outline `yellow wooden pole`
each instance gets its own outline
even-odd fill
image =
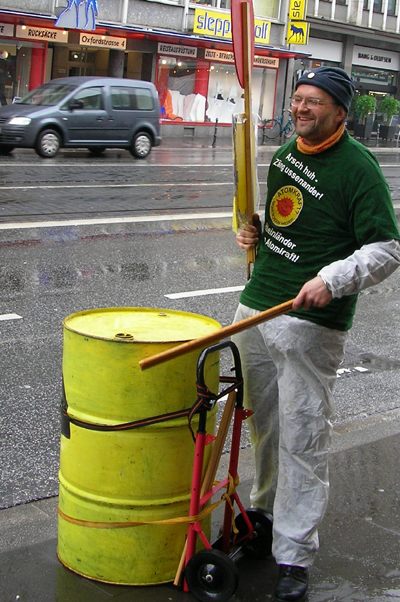
[[[252,35],[253,35],[250,14],[250,6],[248,2],[243,2],[241,5],[243,48],[243,65],[244,87],[244,113],[245,117],[244,126],[245,136],[246,190],[246,212],[249,222],[252,223],[255,193],[255,184],[253,176],[255,165],[254,147],[252,143],[253,128],[252,109],[252,98],[251,93],[252,87],[252,66],[251,59],[252,55],[251,51]],[[251,271],[251,266],[255,261],[255,247],[247,251],[247,278],[250,279]]]

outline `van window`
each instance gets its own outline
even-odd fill
[[[154,106],[153,98],[150,90],[142,88],[123,87],[111,86],[111,98],[112,108],[116,110],[153,110]]]
[[[77,86],[66,84],[59,84],[51,82],[53,83],[47,83],[33,90],[17,102],[19,104],[28,104],[40,106],[54,106],[59,102]]]
[[[74,95],[73,100],[79,100],[83,101],[83,110],[98,110],[103,109],[102,87],[92,87],[81,90]],[[65,110],[68,109],[68,102],[60,108]]]

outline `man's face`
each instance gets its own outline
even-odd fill
[[[337,130],[338,126],[345,116],[347,111],[341,106],[337,105],[332,97],[323,90],[315,86],[306,84],[298,87],[293,96],[298,100],[317,99],[322,103],[314,106],[306,106],[306,102],[301,102],[296,106],[292,106],[292,114],[297,134],[302,137],[305,141],[311,145],[317,145],[329,138]]]

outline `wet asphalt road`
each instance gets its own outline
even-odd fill
[[[2,468],[0,483],[0,504],[2,508],[57,495],[59,458],[59,405],[61,389],[62,321],[65,316],[85,309],[118,306],[169,308],[209,315],[226,325],[231,322],[238,300],[238,291],[170,299],[169,294],[243,285],[245,280],[245,257],[236,246],[227,217],[207,217],[210,211],[230,212],[232,194],[231,149],[189,148],[179,152],[163,148],[144,162],[134,162],[129,154],[110,152],[100,159],[91,159],[84,153],[66,153],[48,163],[26,150],[0,160],[0,256],[0,315],[16,314],[19,318],[0,321],[0,377],[1,413],[0,464]],[[387,281],[361,294],[356,321],[337,383],[335,425],[343,424],[377,415],[384,415],[399,408],[400,339],[398,327],[400,270]],[[392,190],[395,206],[399,207],[398,155],[384,150],[379,157]],[[106,224],[107,217],[153,216],[162,220]],[[261,182],[265,177],[272,149],[262,149],[259,157]],[[203,218],[178,220],[173,218],[174,211],[202,213]],[[74,221],[84,218],[102,219],[104,223],[74,225]],[[191,200],[188,192],[191,188],[202,191]],[[125,187],[116,187],[124,173]],[[18,222],[19,228],[8,228],[9,222]],[[61,224],[49,224],[60,219],[72,221]],[[171,205],[165,202],[168,189]],[[242,443],[248,445],[246,431]],[[229,366],[224,359],[223,371]]]
[[[93,158],[86,150],[63,150],[55,159],[41,159],[32,150],[18,149],[8,156],[0,156],[0,223],[12,222],[69,219],[98,219],[102,217],[128,217],[165,214],[169,212],[230,211],[232,206],[233,179],[232,172],[232,150],[229,142],[223,142],[213,150],[210,145],[170,140],[153,150],[146,160],[135,160],[127,151],[107,150],[101,157]],[[400,179],[399,175],[400,155],[395,149],[371,147],[378,157],[391,190],[394,204],[400,208]],[[267,172],[274,148],[270,146],[258,146],[258,173],[261,200],[265,198]]]

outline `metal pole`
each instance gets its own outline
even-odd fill
[[[216,118],[215,122],[214,133],[212,145],[213,148],[215,148],[216,144],[217,132],[218,122],[218,118]]]
[[[264,145],[266,136],[266,121],[268,120],[263,120],[262,133],[262,138],[261,145]]]

